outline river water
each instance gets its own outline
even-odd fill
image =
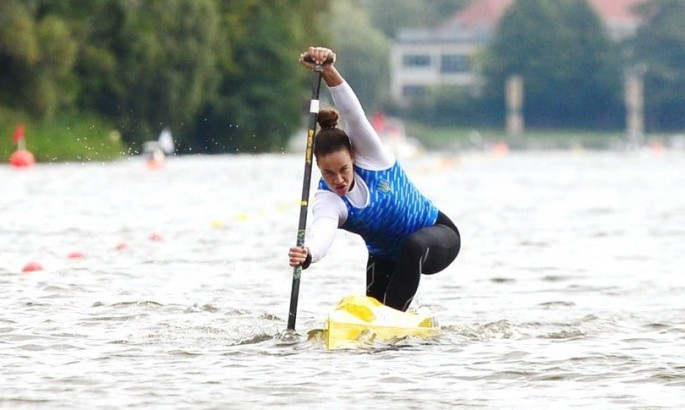
[[[279,345],[277,336],[286,328],[292,271],[287,265],[287,248],[295,243],[303,163],[301,154],[171,157],[162,169],[149,170],[138,157],[108,164],[42,164],[22,171],[0,165],[0,408],[151,409],[329,408],[417,409],[456,408],[682,408],[685,395],[685,198],[685,152],[636,150],[623,152],[539,152],[428,154],[403,162],[413,180],[461,228],[463,244],[460,256],[446,271],[423,279],[416,302],[435,311],[444,335],[433,341],[407,340],[393,345],[376,344],[359,350],[327,351],[318,340],[306,340],[307,331],[322,327],[325,316],[343,295],[363,292],[365,252],[360,238],[340,232],[329,256],[302,274],[297,327],[302,341],[293,345]],[[43,270],[21,273],[28,262],[41,263]]]

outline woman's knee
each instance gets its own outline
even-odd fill
[[[441,271],[448,267],[457,257],[460,251],[461,243],[459,235],[453,231],[449,231],[449,233],[443,237],[438,246],[429,247],[427,252],[423,261],[422,270],[422,274],[433,274]]]

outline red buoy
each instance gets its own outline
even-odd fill
[[[35,162],[35,158],[31,152],[26,150],[21,149],[12,153],[10,157],[10,164],[15,167],[19,168],[32,166]]]
[[[85,255],[81,252],[77,251],[73,251],[68,254],[68,258],[71,259],[81,259],[85,258]]]
[[[29,262],[23,267],[22,272],[27,273],[36,271],[40,271],[44,268],[41,267],[43,266],[36,262]]]

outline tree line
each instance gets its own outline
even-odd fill
[[[296,55],[314,40],[326,41],[326,33],[321,30],[321,21],[329,6],[329,0],[164,0],[135,1],[129,0],[3,0],[0,4],[0,106],[28,114],[43,121],[85,112],[106,120],[121,133],[126,143],[135,146],[146,140],[154,139],[163,127],[170,126],[181,151],[192,152],[273,151],[284,148],[293,131],[301,125],[303,94],[307,93],[306,72],[298,67]]]
[[[338,53],[338,66],[356,90],[367,111],[386,110],[431,125],[467,125],[502,126],[504,119],[504,81],[510,74],[521,74],[525,83],[524,113],[528,127],[619,129],[624,126],[623,77],[626,68],[641,70],[645,79],[645,122],[648,131],[685,129],[685,41],[685,2],[674,0],[649,0],[638,10],[644,20],[634,37],[618,43],[609,38],[601,21],[585,0],[517,0],[503,17],[494,38],[474,63],[482,68],[483,82],[476,88],[440,87],[407,108],[396,107],[389,98],[389,54],[392,38],[400,27],[435,27],[469,0],[93,0],[3,0],[0,4],[0,119],[7,108],[44,122],[84,115],[108,122],[134,150],[143,141],[155,138],[163,127],[170,126],[181,152],[258,152],[283,150],[296,130],[302,126],[309,90],[309,75],[296,64],[297,53],[312,44],[331,45]]]

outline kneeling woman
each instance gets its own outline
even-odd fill
[[[314,154],[322,176],[315,196],[316,200],[312,208],[313,222],[307,247],[292,247],[289,253],[289,264],[294,267],[301,265],[305,268],[321,259],[331,247],[338,228],[358,234],[364,239],[369,253],[366,280],[366,294],[393,308],[406,311],[417,291],[421,274],[433,274],[446,268],[456,257],[460,249],[460,235],[454,223],[417,190],[393,156],[387,151],[366,116],[356,95],[334,66],[335,56],[329,48],[311,48],[300,57],[301,64],[313,70],[315,64],[304,60],[307,55],[315,62],[322,63],[330,58],[334,62],[323,66],[322,76],[328,87],[336,107],[344,117],[347,133],[338,127],[339,112],[331,109],[319,111],[318,118],[321,129],[314,139]]]

